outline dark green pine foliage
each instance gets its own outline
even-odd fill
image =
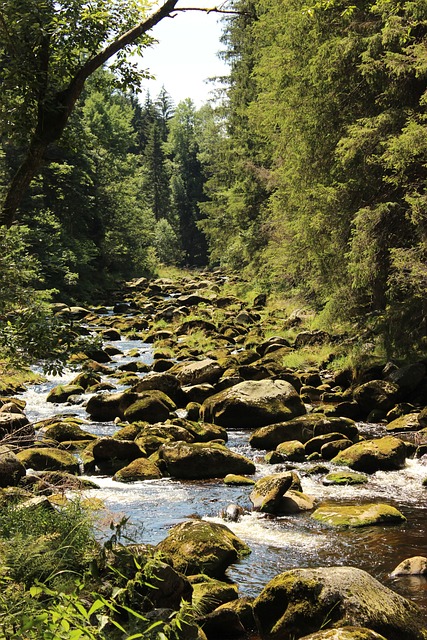
[[[192,266],[201,266],[207,263],[207,254],[206,239],[198,224],[201,218],[200,205],[204,198],[203,188],[204,182],[203,170],[199,157],[199,120],[197,112],[191,100],[188,99],[179,103],[173,117],[170,121],[169,132],[166,148],[169,159],[170,167],[171,211],[173,216],[178,222],[180,240],[185,264]]]
[[[265,242],[264,223],[264,207],[270,187],[265,179],[270,157],[266,152],[263,135],[250,126],[248,109],[250,104],[257,99],[257,88],[253,76],[255,57],[253,30],[258,18],[257,2],[250,0],[234,0],[232,8],[240,13],[228,16],[224,22],[223,42],[226,50],[221,54],[230,66],[230,75],[225,81],[227,85],[227,99],[211,116],[211,149],[204,152],[204,168],[207,178],[205,189],[208,199],[201,207],[207,219],[201,224],[209,240],[211,262],[234,268],[241,269],[255,260]]]
[[[115,88],[110,74],[102,72],[88,84],[84,97],[72,117],[66,134],[60,144],[51,147],[49,160],[38,179],[34,180],[22,214],[22,221],[28,224],[31,231],[29,238],[30,246],[41,263],[46,286],[60,290],[62,296],[76,299],[91,298],[118,278],[124,278],[150,271],[152,264],[149,248],[153,241],[153,216],[143,190],[144,174],[139,156],[133,152],[136,136],[133,127],[134,111],[130,97]]]
[[[388,353],[404,353],[423,344],[426,334],[426,238],[427,202],[426,187],[427,141],[425,107],[427,103],[427,0],[404,2],[393,0],[364,1],[356,4],[343,0],[252,0],[236,0],[232,5],[247,12],[228,19],[225,34],[226,56],[231,64],[231,79],[224,111],[214,117],[220,140],[211,142],[210,160],[206,161],[208,203],[202,205],[206,218],[202,225],[209,240],[212,259],[236,266],[248,263],[265,286],[303,295],[322,311],[325,323],[340,317],[371,327],[381,338]]]
[[[169,179],[164,150],[164,142],[162,138],[162,124],[160,120],[155,120],[148,128],[147,142],[143,154],[143,162],[145,169],[144,189],[147,201],[157,221],[163,218],[169,219],[170,215],[170,194]]]

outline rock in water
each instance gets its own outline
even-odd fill
[[[395,568],[391,574],[391,576],[414,575],[422,575],[427,576],[427,557],[421,556],[414,556],[403,561]]]
[[[235,562],[240,558],[250,553],[250,548],[224,525],[199,520],[181,523],[170,530],[167,537],[157,545],[157,549],[171,559],[173,567],[177,570],[188,575],[203,573],[213,577],[221,577],[229,565]]]
[[[166,443],[159,449],[159,454],[165,465],[167,471],[171,477],[186,479],[220,478],[230,474],[255,474],[255,466],[252,461],[220,444],[216,443],[189,443],[181,441],[180,442]]]
[[[334,628],[345,627],[349,625],[365,627],[383,635],[388,640],[425,640],[426,632],[422,627],[420,611],[416,605],[384,586],[366,572],[352,567],[324,567],[309,569],[296,569],[284,572],[271,580],[254,601],[254,612],[260,634],[263,640],[293,640],[326,628]]]
[[[290,419],[306,413],[305,407],[295,388],[289,383],[283,380],[251,380],[239,383],[212,396],[203,403],[201,410],[201,419],[229,428],[256,428]]]

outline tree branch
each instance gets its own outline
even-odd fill
[[[177,12],[194,11],[201,11],[206,13],[241,14],[241,12],[225,9],[225,2],[218,7],[206,8],[176,8],[177,0],[166,0],[159,9],[120,36],[86,61],[75,74],[65,89],[56,93],[48,104],[43,101],[39,102],[38,109],[38,121],[27,154],[9,186],[0,217],[0,225],[11,226],[15,218],[16,212],[27,189],[32,179],[41,168],[47,146],[60,138],[77,101],[81,94],[86,80],[99,68],[125,47],[135,42],[140,36],[149,31],[162,20],[167,17],[173,17]],[[0,26],[7,29],[4,19],[0,12]]]

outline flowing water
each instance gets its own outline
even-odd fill
[[[427,620],[427,577],[390,578],[389,574],[399,562],[409,557],[419,555],[427,556],[427,489],[421,485],[427,474],[427,455],[420,459],[408,459],[406,467],[401,471],[373,473],[367,484],[355,486],[324,486],[320,474],[311,475],[306,472],[312,465],[305,463],[291,465],[300,473],[303,491],[316,498],[316,504],[339,503],[387,502],[397,507],[407,518],[406,524],[396,526],[381,526],[342,530],[326,527],[304,514],[273,518],[250,512],[249,488],[226,486],[221,480],[181,481],[166,478],[129,484],[115,482],[110,477],[90,476],[101,488],[88,493],[103,500],[107,513],[104,521],[119,521],[124,515],[130,519],[129,533],[135,541],[155,544],[164,538],[171,527],[189,518],[202,518],[222,523],[221,512],[231,503],[237,503],[249,511],[238,522],[226,524],[253,549],[251,555],[228,569],[228,577],[238,583],[241,595],[257,595],[270,578],[289,568],[342,565],[356,566],[367,571],[382,582],[420,605]],[[32,422],[56,414],[73,414],[88,419],[83,406],[76,405],[64,406],[44,402],[48,391],[57,384],[69,382],[77,373],[69,371],[61,377],[50,377],[46,383],[30,388],[23,396],[27,402],[26,414]],[[256,461],[258,478],[285,469],[285,465],[266,465],[263,461],[263,453],[248,446],[249,431],[231,431],[229,435],[229,447]],[[151,346],[137,341],[122,341],[117,344],[124,353],[135,347],[140,351],[139,359],[149,364],[152,360]],[[117,430],[114,423],[89,423],[83,428],[98,435],[111,435]],[[381,428],[360,424],[359,429],[369,435],[381,435]],[[117,364],[131,358],[115,357]],[[325,463],[332,470],[332,463]]]

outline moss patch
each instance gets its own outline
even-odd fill
[[[313,518],[326,524],[337,527],[360,527],[385,524],[399,524],[407,520],[400,511],[389,505],[381,503],[373,503],[362,505],[335,505],[319,507],[312,515]]]

